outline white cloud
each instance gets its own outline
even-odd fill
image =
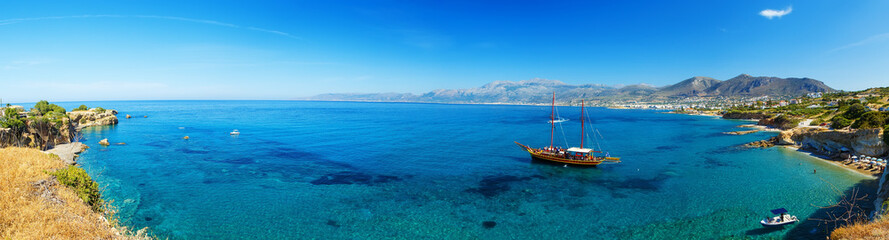
[[[779,18],[792,12],[792,6],[788,6],[786,9],[782,10],[766,9],[761,11],[759,14],[769,19],[774,19],[772,18],[778,17]]]

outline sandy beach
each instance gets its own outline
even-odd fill
[[[780,146],[785,148],[795,150],[806,154],[814,158],[816,158],[837,166],[848,170],[855,173],[872,179],[876,179],[883,174],[881,172],[869,171],[857,168],[853,165],[847,165],[843,164],[843,161],[838,161],[828,157],[819,154],[804,150],[799,149],[798,147],[790,146]]]

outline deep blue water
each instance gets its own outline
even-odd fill
[[[174,239],[219,239],[238,238],[261,239],[444,239],[652,239],[773,238],[789,235],[800,239],[822,234],[817,221],[806,221],[784,229],[764,229],[757,223],[770,209],[784,207],[804,220],[839,197],[830,184],[841,190],[857,185],[864,178],[798,152],[781,148],[747,149],[739,145],[774,135],[764,132],[740,136],[720,134],[747,122],[637,110],[588,109],[602,138],[587,140],[587,146],[602,147],[612,155],[622,157],[623,163],[587,169],[536,163],[512,141],[535,146],[549,145],[549,106],[446,105],[432,104],[273,101],[130,101],[85,103],[120,111],[118,126],[84,129],[83,140],[91,147],[78,161],[100,183],[106,200],[113,200],[124,223],[138,228],[146,227],[159,236]],[[556,129],[556,145],[579,142],[579,108],[560,107],[561,116],[572,119]],[[96,143],[103,138],[122,145],[101,146]],[[62,103],[68,110],[82,103]],[[240,130],[241,136],[229,136],[232,129]]]

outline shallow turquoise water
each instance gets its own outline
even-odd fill
[[[865,179],[796,151],[778,148],[748,150],[738,145],[768,137],[774,133],[760,133],[738,136],[720,134],[746,122],[636,110],[587,109],[596,120],[592,123],[606,139],[598,141],[612,155],[622,157],[623,163],[592,168],[574,168],[533,162],[513,141],[534,146],[549,144],[549,107],[473,105],[274,101],[134,101],[85,103],[120,110],[120,125],[84,130],[83,139],[91,147],[78,160],[101,185],[106,199],[113,200],[124,223],[137,227],[149,227],[156,235],[177,239],[216,239],[239,238],[264,239],[371,239],[388,238],[411,239],[679,239],[813,237],[823,233],[817,221],[806,221],[784,229],[763,229],[757,222],[773,208],[784,207],[802,219],[824,213],[815,206],[828,205],[839,196],[829,185],[845,191]],[[560,113],[573,121],[563,123],[565,136],[557,129],[556,144],[579,142],[578,108],[561,107]],[[127,144],[102,147],[96,143],[103,138]],[[238,128],[242,135],[234,137],[227,133]],[[82,103],[63,103],[69,109]]]

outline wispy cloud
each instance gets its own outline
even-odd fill
[[[833,49],[827,52],[830,53],[835,52],[851,48],[860,46],[877,42],[889,40],[889,33],[884,33],[882,34],[874,35],[857,42],[849,44]]]
[[[52,60],[19,60],[15,61],[11,61],[4,64],[0,68],[0,69],[5,70],[11,70],[20,69],[32,66],[45,64],[53,62]]]
[[[786,9],[782,10],[767,9],[763,10],[759,13],[760,15],[769,19],[772,19],[776,17],[780,18],[785,15],[790,14],[792,11],[792,6],[788,6]]]
[[[248,30],[253,31],[273,34],[293,39],[302,39],[287,32],[249,26],[244,26],[228,23],[210,20],[189,18],[172,16],[142,15],[74,15],[72,16],[61,16],[45,17],[25,18],[21,18],[0,20],[0,25],[6,25],[32,21],[57,20],[84,18],[138,18],[157,19],[179,21],[213,25],[232,28]]]

